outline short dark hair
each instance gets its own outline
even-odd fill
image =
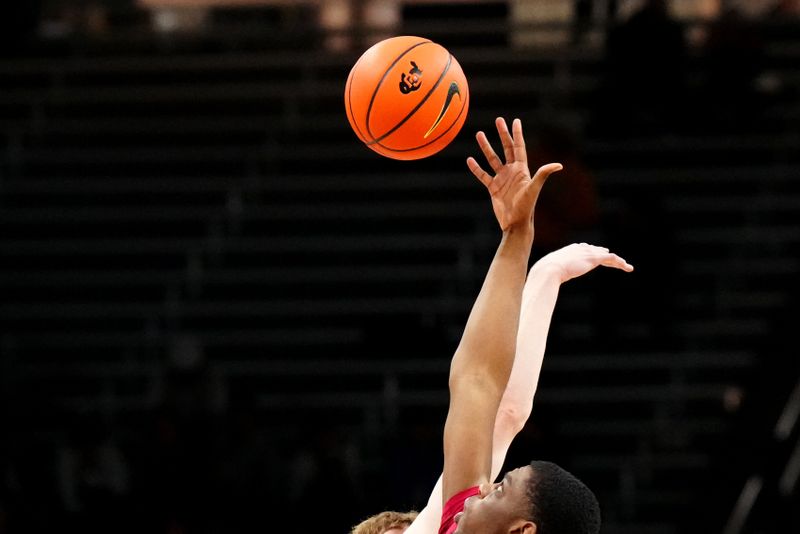
[[[600,529],[601,518],[599,504],[595,495],[587,486],[573,475],[554,463],[543,461],[531,461],[532,474],[528,483],[527,494],[530,504],[529,520],[537,524],[537,534],[597,534]]]

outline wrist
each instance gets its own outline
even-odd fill
[[[564,271],[563,267],[555,263],[544,261],[545,262],[540,261],[533,265],[530,271],[530,275],[534,277],[556,283],[560,285],[564,282]]]
[[[533,242],[533,228],[529,228],[512,226],[503,231],[502,238],[500,244],[499,253],[503,256],[512,256],[517,257],[527,263]]]
[[[524,222],[511,225],[502,230],[504,239],[510,237],[533,240],[534,232],[534,228],[532,222]]]

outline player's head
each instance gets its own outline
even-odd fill
[[[480,533],[501,534],[516,532],[523,534],[598,534],[600,526],[600,511],[598,502],[592,491],[573,475],[553,463],[536,461],[529,465],[507,473],[501,482],[481,489],[481,498],[474,497],[467,500],[463,513],[457,519],[457,534],[476,534]]]
[[[363,521],[352,529],[351,534],[402,534],[411,524],[419,513],[413,511],[404,513],[391,511],[386,511],[370,517]]]

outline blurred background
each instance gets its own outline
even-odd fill
[[[532,419],[510,451],[509,466],[536,458],[557,461],[587,481],[602,502],[605,534],[799,533],[800,391],[795,319],[800,267],[800,6],[793,0],[513,0],[480,2],[404,0],[11,0],[0,9],[0,533],[75,532],[203,533],[345,531],[378,510],[421,508],[439,474],[448,364],[497,242],[498,233],[484,189],[467,171],[463,158],[477,152],[473,134],[499,115],[523,118],[532,161],[562,161],[567,169],[548,184],[539,205],[534,258],[576,240],[610,246],[638,267],[631,277],[598,272],[562,287]],[[401,34],[423,35],[443,44],[460,60],[472,90],[470,118],[455,143],[428,161],[398,162],[379,157],[357,141],[345,118],[342,93],[349,69],[369,44]]]

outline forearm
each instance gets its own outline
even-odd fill
[[[514,358],[522,292],[527,262],[533,235],[532,228],[527,228],[522,231],[505,232],[466,325],[462,341],[453,358],[449,379],[450,405],[444,431],[443,501],[466,488],[488,482],[491,476],[493,432],[498,407],[510,373]]]
[[[545,353],[547,337],[561,282],[558,272],[545,266],[534,265],[525,284],[522,296],[520,323],[517,337],[516,354],[509,379],[499,407],[494,432],[492,477],[496,477],[503,465],[507,451],[516,435],[521,431],[530,415]]]
[[[524,424],[530,413],[543,361],[548,334],[561,283],[558,271],[545,267],[539,268],[535,265],[531,271],[523,292],[516,356],[506,389],[501,404],[501,409],[519,415],[518,419]]]
[[[493,472],[499,470],[504,460],[506,452],[515,436],[524,426],[530,414],[543,361],[548,331],[561,285],[570,279],[582,276],[600,265],[620,269],[629,273],[634,268],[623,259],[604,248],[584,244],[573,244],[548,254],[534,265],[523,290],[521,315],[517,343],[517,351],[510,377],[498,410],[493,435]]]
[[[533,230],[530,225],[523,228],[514,228],[504,233],[503,238],[486,276],[484,283],[468,318],[462,338],[451,363],[451,387],[459,380],[466,377],[488,379],[491,385],[499,387],[500,393],[505,389],[514,359],[522,296],[528,259],[533,238]]]
[[[515,358],[505,392],[500,403],[493,436],[492,472],[490,480],[496,479],[501,470],[511,443],[526,421],[530,413],[544,355],[548,331],[560,286],[560,279],[556,270],[535,265],[531,270],[522,292]],[[442,480],[440,476],[425,508],[405,534],[428,534],[436,530],[441,513],[442,503]]]

